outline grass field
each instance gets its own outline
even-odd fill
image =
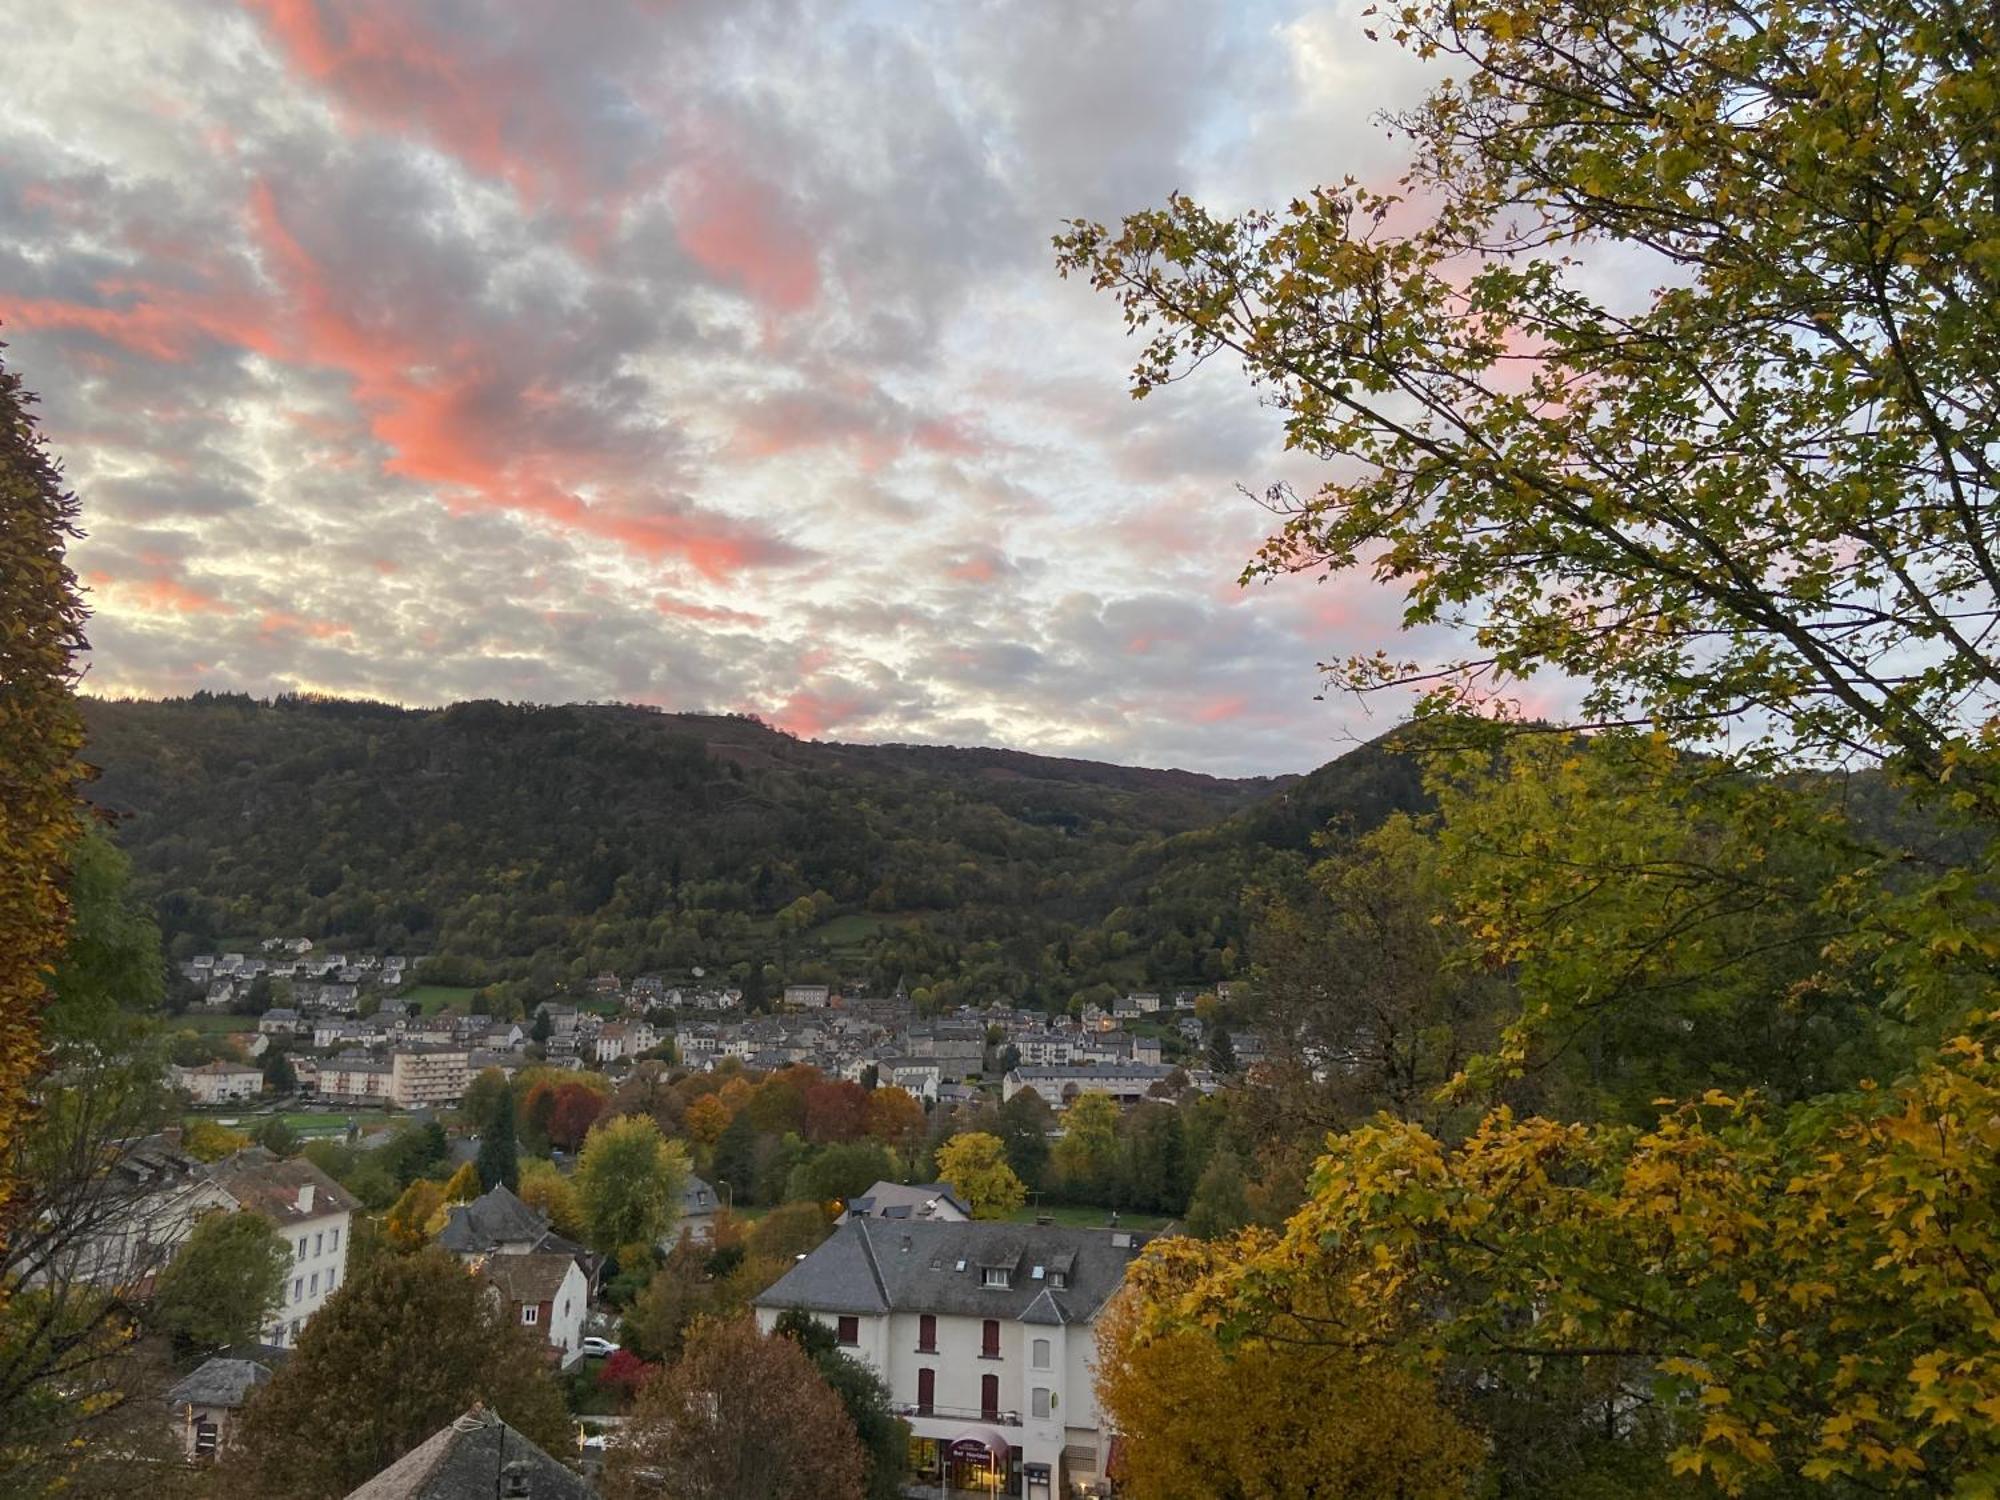
[[[477,993],[474,988],[437,985],[417,985],[400,992],[391,1003],[406,1004],[414,1001],[420,1005],[425,1016],[434,1015],[446,1009],[467,1012],[473,996]]]
[[[1102,1227],[1109,1224],[1111,1211],[1108,1207],[1091,1205],[1044,1205],[1038,1210],[1031,1202],[1011,1216],[1013,1222],[1033,1223],[1038,1212],[1051,1216],[1056,1224],[1072,1227]],[[1120,1211],[1118,1217],[1119,1227],[1140,1230],[1153,1230],[1162,1228],[1171,1221],[1165,1216]]]
[[[832,919],[805,935],[804,943],[838,949],[855,946],[877,936],[896,921],[893,917],[867,913],[849,913]]]

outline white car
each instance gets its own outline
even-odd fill
[[[621,1345],[598,1336],[587,1336],[582,1340],[581,1351],[586,1357],[605,1358],[620,1351]]]

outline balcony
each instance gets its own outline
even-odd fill
[[[936,1404],[925,1406],[914,1403],[902,1403],[893,1408],[895,1414],[907,1418],[924,1418],[949,1421],[957,1420],[999,1427],[1019,1427],[1023,1425],[1019,1411],[989,1410]]]

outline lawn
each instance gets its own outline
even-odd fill
[[[807,934],[804,940],[807,945],[819,945],[829,948],[843,948],[857,946],[877,936],[894,922],[894,918],[877,914],[861,913],[850,913],[835,917]]]
[[[1031,1202],[1011,1216],[1013,1222],[1033,1223],[1038,1213],[1049,1215],[1056,1224],[1071,1227],[1106,1227],[1109,1223],[1112,1210],[1107,1207],[1094,1205],[1044,1205],[1038,1209]],[[1165,1216],[1119,1211],[1118,1227],[1139,1230],[1155,1230],[1165,1227],[1171,1220]]]
[[[425,984],[411,987],[400,992],[391,1003],[402,1005],[415,1002],[421,1006],[422,1014],[431,1016],[449,1008],[464,1013],[468,1012],[470,1003],[477,992],[475,988]]]

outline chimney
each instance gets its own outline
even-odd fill
[[[316,1185],[308,1181],[299,1187],[296,1201],[298,1210],[302,1213],[310,1213],[313,1209],[315,1198]]]

